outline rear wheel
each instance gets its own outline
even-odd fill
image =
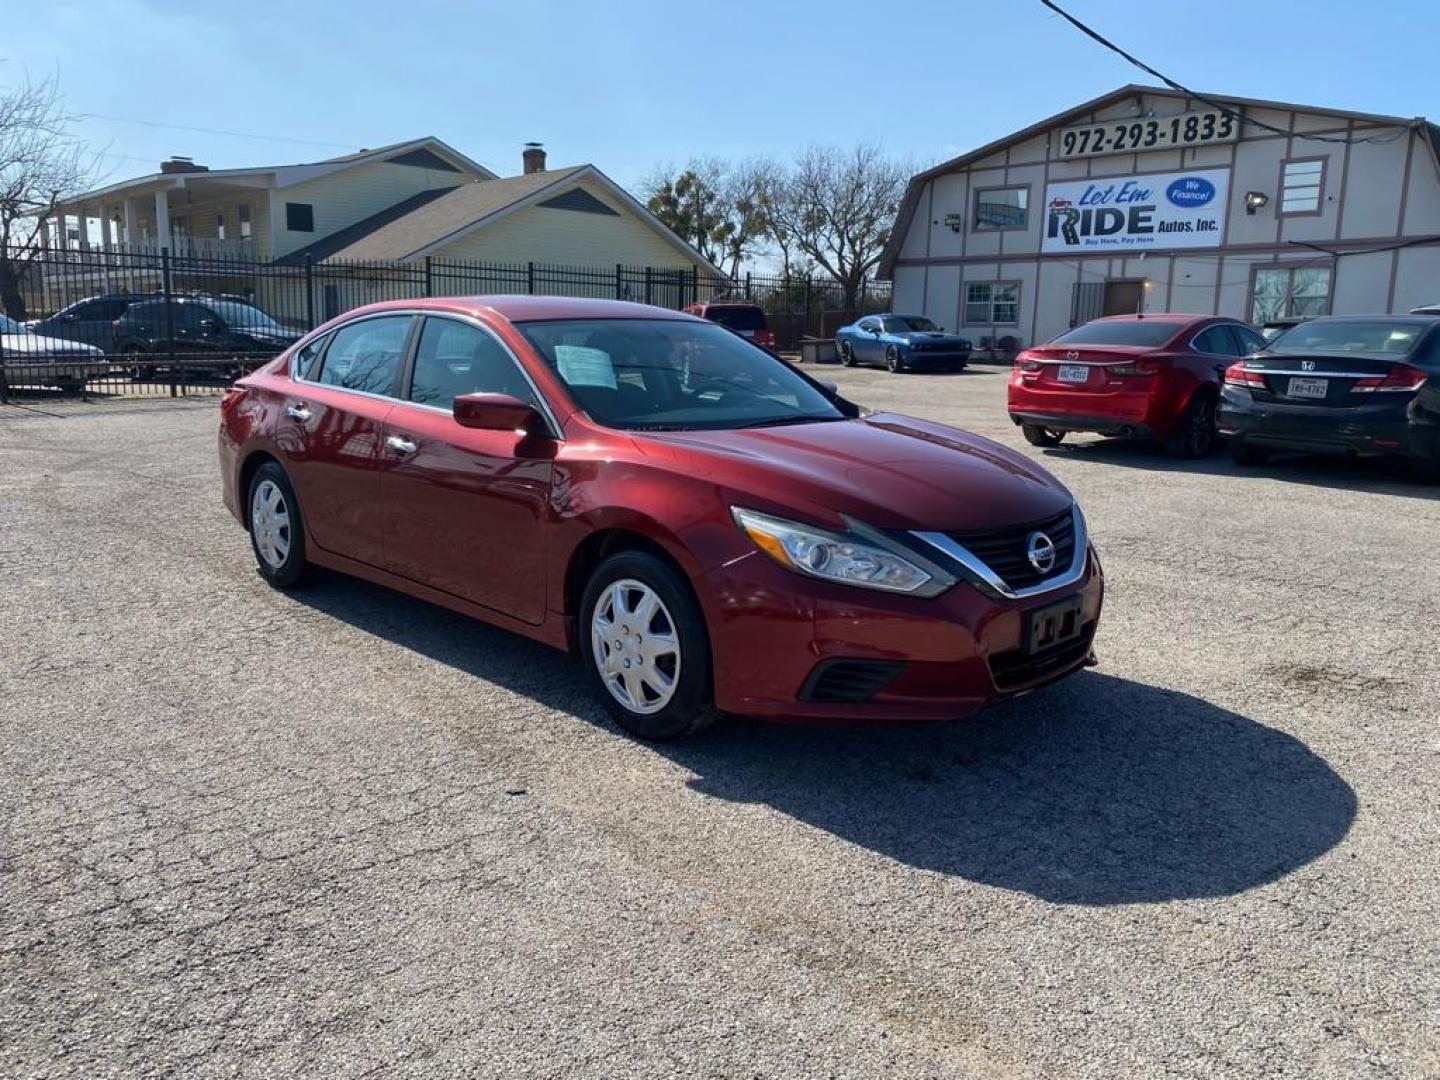
[[[1054,431],[1038,424],[1022,424],[1021,430],[1026,441],[1032,445],[1039,447],[1055,447],[1060,445],[1066,434],[1062,431]]]
[[[1264,465],[1270,458],[1270,451],[1266,448],[1255,446],[1237,438],[1231,438],[1229,445],[1229,455],[1235,463],[1247,467]]]
[[[125,359],[121,362],[126,364],[127,375],[134,381],[139,381],[145,378],[151,371],[146,366],[136,362],[143,353],[139,346],[132,343],[121,346],[119,353]]]
[[[607,710],[622,728],[645,739],[669,739],[692,734],[711,724],[717,715],[711,701],[711,655],[700,609],[687,584],[667,564],[647,552],[625,551],[607,558],[592,574],[582,598],[579,650],[587,678],[596,686]]]
[[[892,373],[901,373],[904,369],[897,346],[892,346],[887,347],[885,355],[886,369]]]
[[[1199,458],[1208,454],[1214,447],[1218,436],[1216,424],[1217,416],[1217,400],[1207,392],[1194,396],[1187,406],[1174,432],[1164,440],[1165,448],[1170,455],[1181,458]]]
[[[249,529],[259,572],[272,585],[280,589],[289,589],[299,584],[307,572],[303,527],[295,494],[284,471],[278,463],[271,461],[260,466],[251,480],[247,501]]]

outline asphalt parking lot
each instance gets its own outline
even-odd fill
[[[1041,457],[1080,497],[1109,578],[1098,668],[962,725],[907,731],[818,730],[731,720],[688,744],[643,746],[610,727],[564,656],[426,605],[332,574],[292,597],[268,589],[255,574],[247,541],[218,500],[214,400],[0,405],[0,1074],[19,1077],[292,1076],[1200,1077],[1415,1077],[1440,1075],[1440,618],[1440,495],[1383,466],[1288,462],[1243,472],[1224,459],[1178,463],[1147,447],[1087,440],[1046,453],[1026,446],[1004,416],[1001,368],[946,377],[823,369],[859,401],[960,424]]]

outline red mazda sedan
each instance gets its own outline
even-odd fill
[[[1250,326],[1233,319],[1194,315],[1158,314],[1100,318],[1067,331],[1044,345],[1023,350],[1016,358],[1008,389],[1008,413],[1032,445],[1057,446],[1070,431],[1158,439],[1174,457],[1202,457],[1212,449],[1217,439],[1216,416],[1224,370],[1241,357],[1266,347],[1264,338]]]
[[[221,407],[220,454],[226,505],[249,532],[261,574],[278,588],[294,587],[312,564],[352,574],[575,652],[608,709],[630,732],[657,738],[692,733],[719,711],[794,719],[935,720],[971,715],[987,702],[1056,680],[1090,660],[1104,584],[1079,508],[1064,487],[1029,459],[992,442],[931,422],[861,409],[727,329],[681,313],[628,303],[539,297],[483,297],[386,303],[355,310],[319,329],[228,391]]]

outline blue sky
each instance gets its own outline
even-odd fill
[[[957,154],[1126,82],[1149,80],[1030,0],[866,3],[838,0],[815,6],[733,0],[719,5],[528,0],[523,3],[263,0],[224,5],[208,0],[46,0],[8,23],[0,52],[0,85],[58,72],[71,110],[178,128],[88,117],[77,130],[109,154],[109,180],[145,173],[173,152],[219,168],[296,162],[431,133],[502,173],[517,173],[522,142],[544,140],[553,165],[592,161],[622,184],[633,185],[657,164],[696,156],[786,155],[809,142],[878,141],[889,153],[922,166]],[[1172,0],[1149,4],[1070,0],[1069,9],[1153,65],[1197,89],[1387,113],[1440,117],[1440,97],[1432,66],[1414,61],[1440,38],[1440,9],[1432,1]],[[189,126],[284,138],[245,138],[184,130]]]

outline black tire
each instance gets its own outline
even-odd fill
[[[897,347],[892,345],[887,347],[885,355],[885,361],[887,370],[894,374],[903,373],[904,369]]]
[[[1022,434],[1028,443],[1038,447],[1051,448],[1059,446],[1065,437],[1065,431],[1053,431],[1040,425],[1027,423],[1021,425]]]
[[[693,735],[712,724],[718,715],[713,705],[710,648],[701,610],[687,583],[669,565],[645,551],[621,551],[604,560],[592,574],[584,590],[576,632],[577,648],[584,675],[616,723],[631,734],[653,741]],[[665,608],[655,616],[662,630],[667,618],[679,643],[676,684],[668,703],[653,713],[632,710],[613,693],[600,669],[610,650],[596,658],[595,610],[613,584],[624,581],[637,582],[656,593]]]
[[[1184,459],[1197,459],[1208,455],[1214,448],[1218,439],[1217,420],[1217,399],[1209,392],[1201,392],[1192,397],[1175,430],[1164,441],[1165,449],[1171,456]]]
[[[1433,456],[1428,458],[1416,458],[1411,460],[1410,465],[1411,476],[1417,483],[1429,485],[1440,485],[1440,456]]]
[[[1270,458],[1270,451],[1266,448],[1253,445],[1237,438],[1231,438],[1228,448],[1230,457],[1236,464],[1247,467],[1251,467],[1264,465]]]
[[[154,370],[142,365],[134,363],[135,359],[143,354],[142,349],[137,345],[130,343],[121,346],[118,350],[119,355],[127,359],[121,362],[130,364],[126,369],[128,375],[132,381],[141,381]]]
[[[246,522],[259,572],[268,583],[281,590],[289,590],[303,583],[310,568],[305,556],[305,537],[302,517],[296,496],[284,470],[277,462],[270,461],[261,465],[252,476],[245,502]],[[277,491],[285,517],[284,529],[277,526],[275,535],[284,535],[284,556],[275,560],[276,547],[267,545],[262,520],[257,521],[257,498],[268,498],[268,484]],[[276,506],[272,502],[271,509],[273,515]]]
[[[839,356],[841,364],[846,367],[854,367],[856,363],[851,345],[847,342],[842,342],[839,347]]]

